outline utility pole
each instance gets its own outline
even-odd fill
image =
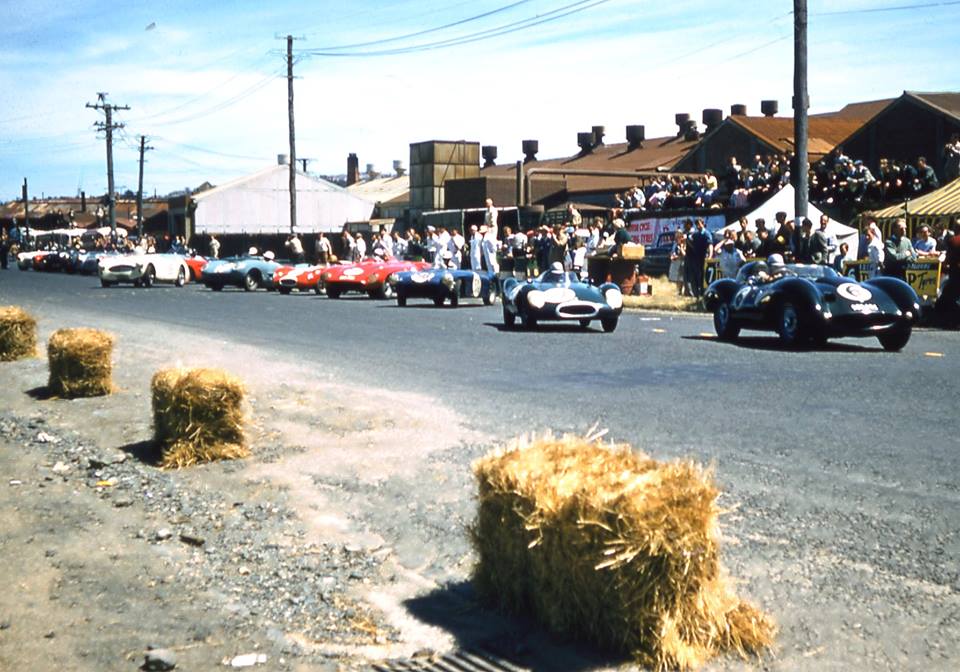
[[[22,187],[22,197],[24,208],[24,220],[25,232],[23,244],[26,245],[29,238],[29,223],[28,200],[28,190],[27,179],[25,176]]]
[[[129,106],[122,106],[106,103],[107,92],[98,92],[98,103],[94,104],[87,103],[85,107],[93,109],[104,110],[106,118],[104,122],[98,122],[94,125],[98,131],[105,131],[106,135],[107,168],[108,176],[108,215],[112,238],[116,240],[116,220],[115,205],[113,159],[112,150],[113,130],[123,128],[124,124],[114,124],[112,120],[112,112],[118,110],[130,110]]]
[[[142,242],[143,232],[143,215],[142,211],[143,205],[143,186],[144,154],[145,151],[155,149],[152,147],[145,146],[145,136],[140,135],[139,160],[139,174],[137,198],[137,220],[138,240]]]
[[[793,97],[795,152],[795,176],[793,180],[795,192],[795,218],[806,218],[808,214],[809,185],[808,180],[809,163],[808,154],[808,113],[809,101],[807,79],[807,0],[794,0],[794,93]]]
[[[296,213],[296,163],[295,140],[294,109],[293,66],[293,57],[292,48],[294,39],[292,35],[287,35],[287,62],[288,96],[289,138],[290,157],[289,162],[289,186],[290,208],[290,231],[294,234],[297,220]]]

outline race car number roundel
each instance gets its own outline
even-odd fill
[[[867,289],[854,283],[843,283],[837,286],[837,294],[846,299],[852,302],[866,302],[872,298],[872,293]]]

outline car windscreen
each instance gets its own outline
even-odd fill
[[[548,271],[540,276],[539,280],[541,283],[560,284],[570,284],[578,282],[576,274],[569,272],[564,272]]]
[[[790,264],[787,267],[792,273],[799,277],[807,278],[813,280],[820,278],[833,278],[839,276],[831,267],[814,264]]]

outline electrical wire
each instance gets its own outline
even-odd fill
[[[914,9],[922,9],[943,7],[960,5],[960,0],[952,0],[944,2],[938,2],[895,6],[857,9],[828,11],[820,12],[809,12],[810,16],[827,16],[883,12],[892,11],[898,11]]]

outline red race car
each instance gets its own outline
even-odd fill
[[[204,257],[199,255],[184,255],[184,261],[190,270],[191,277],[190,280],[199,282],[203,268],[209,260]]]
[[[321,290],[320,281],[322,273],[329,267],[316,265],[300,265],[296,266],[282,266],[275,271],[273,281],[275,288],[282,294],[288,295],[295,289],[303,292],[312,290],[319,294]]]
[[[385,281],[393,272],[420,271],[430,267],[430,263],[394,260],[368,259],[360,263],[327,268],[322,274],[321,279],[322,286],[321,291],[325,290],[329,298],[336,299],[346,292],[366,292],[370,298],[392,298],[394,293],[393,287]]]

